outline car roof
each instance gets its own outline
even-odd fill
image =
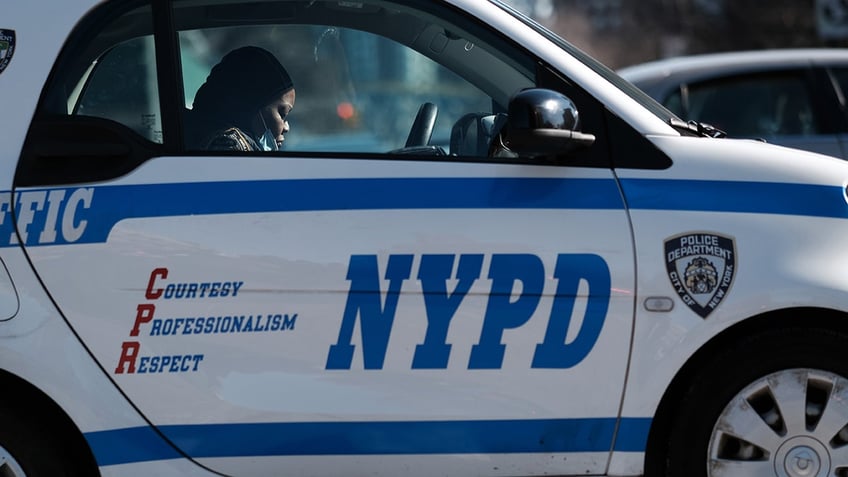
[[[653,83],[673,78],[675,83],[693,81],[706,77],[717,77],[737,73],[744,73],[810,66],[816,64],[824,65],[833,64],[848,64],[848,49],[826,48],[810,48],[806,49],[785,49],[757,50],[682,56],[648,62],[619,69],[618,74],[638,85],[642,83]]]

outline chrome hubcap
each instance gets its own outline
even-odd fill
[[[711,436],[707,468],[709,477],[753,476],[786,477],[848,477],[848,379],[828,372],[805,369],[793,369],[775,373],[757,380],[737,394],[720,416]]]
[[[775,467],[776,475],[783,477],[828,477],[831,466],[830,456],[827,448],[816,440],[806,437],[791,438],[779,448],[775,460]]]
[[[26,475],[23,470],[11,454],[2,447],[0,447],[0,477],[25,477]]]

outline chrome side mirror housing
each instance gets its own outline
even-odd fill
[[[580,132],[579,113],[576,106],[570,98],[555,91],[538,88],[521,90],[511,98],[508,107],[508,123],[505,133],[505,144],[510,150],[523,156],[559,155],[590,146],[595,142],[595,135]]]

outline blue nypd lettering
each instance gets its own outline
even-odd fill
[[[88,226],[87,212],[92,206],[94,198],[94,188],[40,190],[26,191],[15,194],[5,193],[0,194],[0,246],[19,244],[18,238],[11,215],[14,209],[21,242],[28,245],[41,245],[74,243],[81,239]]]
[[[559,254],[554,266],[553,278],[558,281],[544,338],[536,347],[531,368],[569,368],[578,364],[591,352],[601,333],[606,317],[610,299],[611,277],[608,265],[600,256],[589,254]],[[399,297],[404,283],[411,278],[414,255],[390,255],[383,278],[389,282],[386,290],[381,288],[381,278],[376,255],[355,255],[350,257],[347,278],[351,283],[337,341],[330,346],[325,369],[334,370],[350,369],[355,349],[352,343],[355,326],[358,318],[364,369],[382,369],[396,315]],[[544,264],[538,256],[527,254],[497,254],[492,256],[487,274],[491,286],[479,341],[472,347],[467,364],[467,369],[498,369],[502,367],[506,345],[502,343],[503,334],[526,324],[534,315],[541,299],[546,276]],[[416,346],[411,365],[412,369],[446,369],[451,352],[451,345],[446,341],[451,321],[474,283],[482,276],[483,255],[421,255],[417,278],[421,283],[427,326],[422,343]],[[566,336],[573,316],[579,283],[584,280],[589,286],[588,300],[579,331],[571,341],[566,344]],[[515,297],[515,282],[521,282],[521,292]],[[448,289],[448,280],[455,284],[452,291]]]

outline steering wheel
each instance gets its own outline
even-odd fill
[[[435,104],[428,102],[424,102],[420,107],[411,128],[405,147],[424,146],[428,145],[433,132],[438,112],[438,108]]]

